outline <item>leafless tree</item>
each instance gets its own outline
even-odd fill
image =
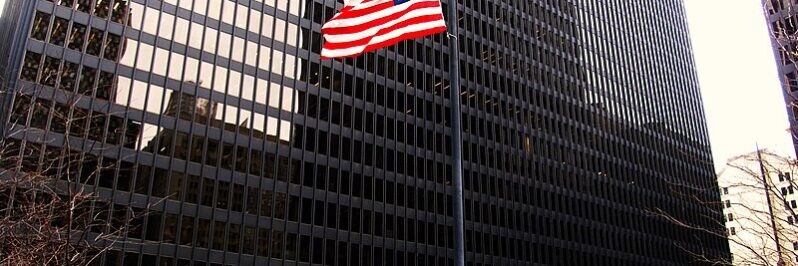
[[[77,107],[76,103],[86,96],[57,89],[46,90],[38,87],[31,90],[2,90],[3,94],[14,98],[10,119],[0,142],[0,265],[85,265],[98,262],[102,255],[108,251],[119,247],[125,242],[128,231],[137,229],[134,221],[143,219],[147,211],[122,206],[100,197],[93,188],[93,180],[101,178],[101,173],[114,170],[115,165],[97,161],[100,157],[87,154],[86,150],[102,150],[99,146],[81,150],[72,148],[70,136],[80,136],[83,140],[91,134],[104,134],[90,129],[94,116],[108,115],[100,112],[93,112]],[[48,137],[48,130],[63,132],[60,144],[52,144],[55,140]],[[67,99],[58,104],[52,104],[57,96],[41,97],[41,93],[61,94]]]
[[[731,158],[719,173],[720,191],[711,191],[677,182],[668,183],[673,193],[688,201],[697,202],[706,207],[708,215],[702,221],[714,221],[710,226],[680,219],[668,212],[658,209],[650,210],[651,214],[661,217],[678,226],[728,239],[733,258],[721,258],[709,256],[701,250],[685,246],[679,246],[700,262],[718,265],[745,265],[784,266],[797,265],[798,254],[793,243],[798,243],[798,222],[795,209],[798,198],[798,186],[792,173],[798,173],[798,164],[795,160],[777,155],[764,150],[746,154]],[[696,196],[705,193],[721,193],[720,202]],[[723,217],[722,221],[712,217]],[[713,229],[722,228],[726,230]]]

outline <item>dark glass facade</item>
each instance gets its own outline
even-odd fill
[[[48,160],[47,150],[67,148],[86,162],[76,169],[87,177],[78,180],[111,202],[107,216],[123,208],[150,209],[148,217],[136,221],[121,248],[102,257],[106,265],[247,265],[267,263],[345,265],[450,265],[454,260],[453,238],[448,40],[443,34],[407,42],[353,59],[319,61],[321,25],[342,5],[332,0],[8,0],[0,34],[9,40],[0,49],[9,66],[3,71],[14,91],[3,101],[6,141],[28,155],[17,167],[35,169]],[[587,0],[513,1],[464,0],[459,2],[460,53],[467,261],[469,265],[667,265],[695,263],[688,251],[715,257],[728,257],[726,238],[682,228],[653,214],[660,210],[688,223],[723,232],[721,211],[681,197],[686,192],[710,203],[719,201],[699,90],[681,1],[593,1]]]

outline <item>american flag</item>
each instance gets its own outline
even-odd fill
[[[322,28],[322,33],[325,40],[321,53],[322,59],[329,58],[354,57],[366,52],[392,45],[403,40],[422,37],[446,31],[446,27],[439,0],[348,0],[342,10],[331,18]]]

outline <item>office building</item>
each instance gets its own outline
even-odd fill
[[[720,172],[718,178],[732,257],[731,265],[798,265],[798,261],[795,253],[798,248],[798,228],[795,224],[798,217],[795,211],[798,207],[795,185],[793,177],[796,169],[790,159],[781,157],[765,150],[753,152],[732,158]]]
[[[47,159],[46,150],[67,148],[87,158],[82,173],[102,172],[95,178],[79,178],[111,202],[112,208],[148,208],[152,211],[127,236],[123,250],[106,253],[102,260],[109,265],[249,265],[270,263],[344,265],[451,265],[455,258],[452,208],[451,115],[448,46],[453,43],[443,34],[406,42],[359,57],[342,60],[319,60],[321,25],[343,5],[332,0],[7,0],[2,19],[0,54],[7,64],[3,76],[12,89],[2,107],[8,142],[30,152],[21,166],[34,169]],[[682,186],[697,188],[696,197],[719,202],[700,95],[681,1],[590,1],[586,0],[518,1],[459,0],[460,53],[465,202],[466,258],[468,265],[668,265],[696,263],[690,252],[713,258],[729,256],[725,237],[683,228],[653,213],[657,210],[686,222],[723,232],[720,206],[709,206],[672,192]]]
[[[771,39],[777,67],[784,97],[786,109],[790,127],[788,130],[791,134],[794,148],[798,156],[798,139],[796,133],[798,133],[798,68],[796,68],[796,55],[793,51],[796,44],[795,38],[798,31],[798,20],[795,16],[798,12],[795,8],[795,3],[791,1],[777,0],[763,0],[762,2],[767,15],[766,17],[769,25]]]

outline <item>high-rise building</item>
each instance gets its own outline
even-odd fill
[[[123,249],[107,253],[103,259],[109,265],[244,265],[289,262],[335,265],[446,265],[454,263],[452,181],[448,38],[443,34],[409,41],[353,59],[320,61],[320,27],[342,5],[336,1],[306,0],[6,0],[0,31],[4,81],[13,90],[2,103],[5,139],[24,152],[66,147],[90,160],[82,173],[101,172],[97,178],[78,179],[112,202],[113,208],[149,208],[151,212],[128,233]],[[723,232],[721,207],[702,203],[719,201],[699,90],[681,1],[622,1],[560,0],[492,1],[468,0],[458,1],[461,81],[465,202],[466,260],[469,265],[667,265],[696,263],[696,253],[713,259],[729,256],[725,237],[699,230],[691,230],[664,219],[665,215],[711,231]],[[20,167],[39,168],[46,152],[29,152]]]
[[[798,19],[795,1],[779,0],[762,0],[765,10],[767,10],[767,19],[770,31],[772,44],[777,63],[776,63],[782,87],[791,134],[795,152],[798,156],[798,69],[796,66],[798,55],[793,51],[797,43],[796,38],[798,35]]]

